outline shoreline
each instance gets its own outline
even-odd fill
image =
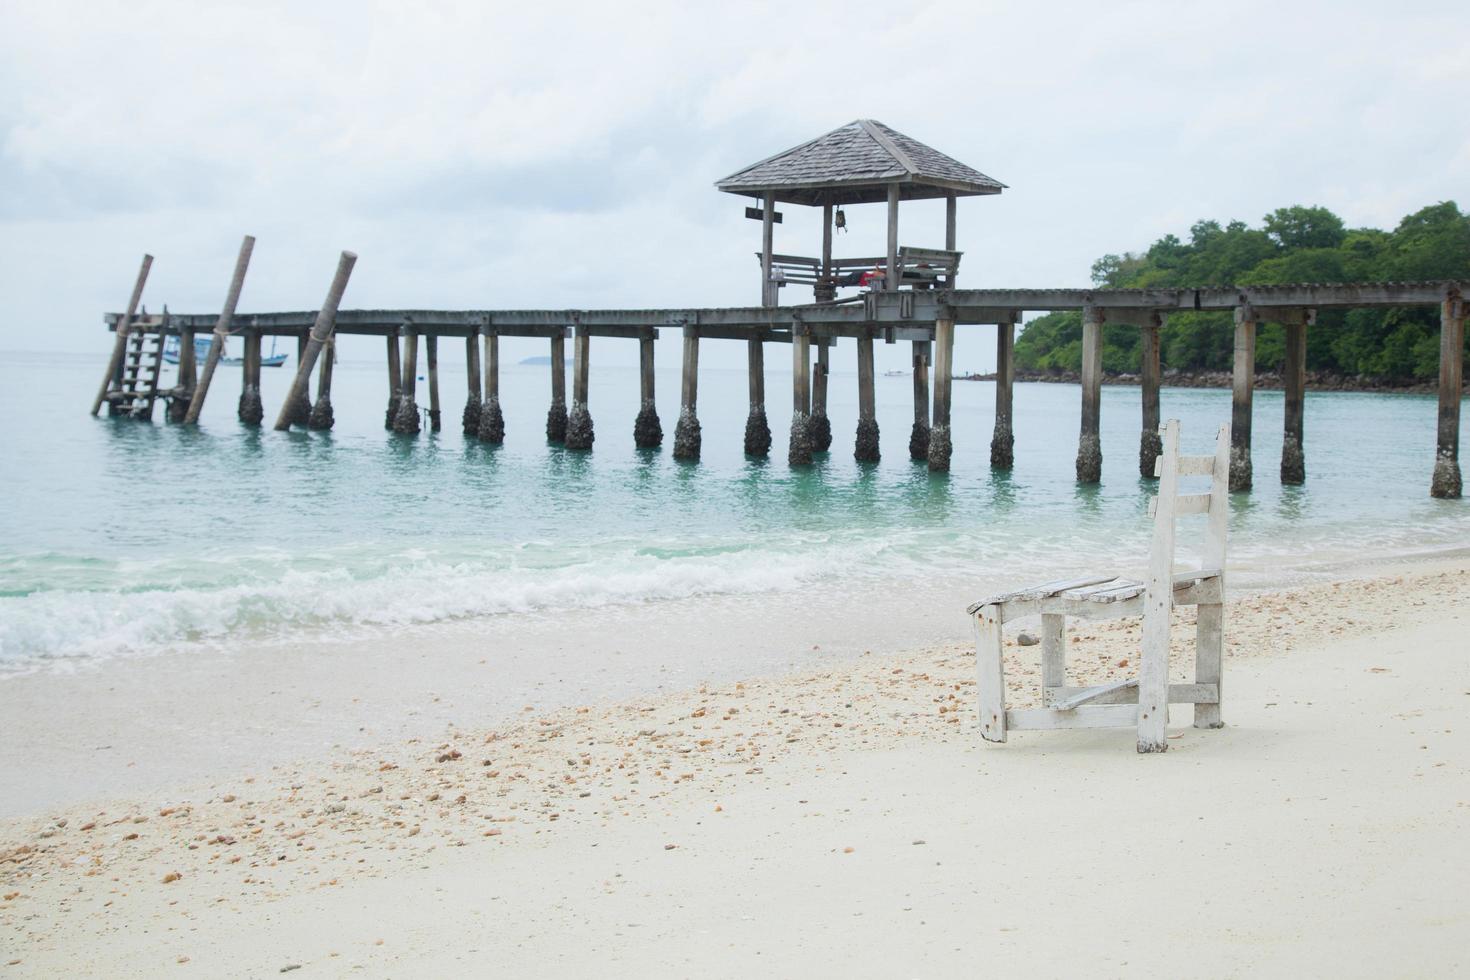
[[[1341,376],[1323,372],[1307,372],[1304,390],[1319,392],[1432,395],[1438,393],[1438,383],[1434,380],[1401,383],[1387,379]],[[1230,371],[1186,371],[1172,369],[1161,373],[1160,388],[1217,389],[1231,389],[1234,383]],[[1071,371],[1055,372],[1015,370],[1013,381],[1018,383],[1080,384],[1080,373]],[[1285,390],[1284,376],[1278,372],[1259,372],[1254,376],[1253,387],[1260,390]],[[1108,386],[1139,386],[1142,382],[1139,374],[1103,372],[1101,384]],[[995,381],[998,377],[993,372],[954,376],[955,381]],[[1462,393],[1470,395],[1470,379],[1462,386]]]
[[[842,859],[850,836],[816,828],[867,812],[804,802],[849,792],[904,806],[883,784],[853,775],[942,759],[963,760],[964,780],[991,773],[992,809],[1056,766],[1133,768],[1132,732],[1030,734],[999,750],[980,745],[973,717],[973,650],[964,642],[857,658],[546,712],[527,710],[507,724],[448,726],[435,735],[327,750],[302,763],[215,772],[213,778],[0,820],[0,876],[5,880],[0,919],[23,975],[81,970],[154,972],[191,958],[249,972],[209,946],[217,928],[249,946],[261,922],[304,903],[333,922],[348,898],[431,888],[464,891],[534,865],[570,889],[581,878],[586,846],[637,846],[639,861],[677,861],[694,876],[740,874],[743,850],[703,868],[690,841],[727,810],[740,814],[751,799],[800,798],[796,815],[749,828],[791,845],[806,841],[827,860]],[[1182,751],[1215,753],[1206,764],[1167,753],[1154,773],[1169,779],[1232,763],[1228,739],[1275,747],[1280,734],[1262,730],[1249,714],[1318,704],[1322,689],[1312,677],[1346,670],[1347,656],[1384,660],[1389,676],[1401,669],[1387,651],[1399,635],[1405,659],[1417,650],[1453,708],[1462,712],[1465,667],[1448,650],[1470,617],[1470,561],[1461,558],[1402,566],[1388,576],[1339,580],[1233,598],[1227,616],[1228,695],[1224,733],[1194,732],[1181,706],[1170,725]],[[1112,680],[1137,642],[1136,622],[1078,627],[1072,646],[1074,676],[1088,683]],[[1035,693],[1036,654],[1013,645],[1006,648],[1016,706]],[[384,927],[350,917],[311,947],[323,966],[334,958],[321,944],[348,944],[347,934]],[[441,937],[426,933],[407,950],[448,967]],[[1322,718],[1358,732],[1365,717],[1327,701]],[[1343,674],[1351,691],[1380,682],[1375,662]],[[365,963],[406,952],[402,943],[385,950],[364,941],[351,952]],[[222,944],[261,970],[277,947],[267,942],[259,950]],[[1434,785],[1465,772],[1436,746]],[[1424,686],[1407,685],[1401,717],[1419,718]],[[610,870],[605,887],[588,882],[579,904],[621,891]],[[127,938],[151,924],[179,934],[167,939]],[[149,947],[145,959],[124,958],[115,944]],[[528,908],[555,898],[526,884]],[[1175,628],[1175,654],[1184,655],[1192,634]],[[1280,685],[1286,702],[1259,694],[1261,684]],[[943,779],[910,788],[945,795]],[[946,821],[930,822],[923,835],[942,834]],[[293,943],[310,944],[301,931],[286,930]],[[1323,772],[1338,770],[1330,758],[1315,759]],[[189,934],[203,925],[211,941]]]

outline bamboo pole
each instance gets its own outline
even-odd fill
[[[210,346],[196,386],[193,392],[184,420],[184,424],[196,424],[201,413],[231,326],[256,239],[250,235],[244,235],[223,307],[212,334]]]
[[[116,327],[114,347],[107,369],[91,409],[92,416],[97,415],[123,365],[128,337],[133,319],[138,307],[153,260],[153,255],[145,254],[129,300],[126,309]]]
[[[293,416],[295,404],[305,397],[310,373],[323,346],[331,336],[335,325],[336,313],[357,258],[355,253],[343,251],[340,256],[338,266],[322,307],[318,312],[310,334],[306,351],[298,366],[290,391],[275,424],[275,431],[284,431],[289,429]]]

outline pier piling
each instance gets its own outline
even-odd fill
[[[812,369],[811,402],[808,431],[812,452],[828,452],[832,443],[831,423],[827,411],[827,399],[829,383],[829,352],[832,345],[832,338],[817,336],[816,341],[816,362]]]
[[[810,334],[798,323],[793,328],[792,340],[793,388],[793,411],[789,438],[788,465],[808,465],[812,463],[813,446],[811,429],[810,364]]]
[[[591,450],[595,439],[593,422],[588,406],[590,337],[585,328],[577,326],[574,337],[574,358],[572,406],[568,420],[565,440],[566,448],[574,450]]]
[[[1430,495],[1437,498],[1455,499],[1462,496],[1462,479],[1458,461],[1460,408],[1462,395],[1464,333],[1466,302],[1459,290],[1450,288],[1441,305],[1441,336],[1438,395],[1437,448]]]
[[[501,445],[504,440],[504,420],[499,398],[499,337],[494,328],[487,324],[481,328],[483,335],[483,362],[484,384],[478,432],[479,441],[493,445]]]
[[[697,415],[699,340],[697,327],[686,325],[683,329],[684,340],[683,349],[680,416],[676,424],[673,457],[680,460],[698,461],[701,449],[701,430]]]
[[[749,409],[744,438],[744,452],[749,456],[763,457],[768,455],[772,442],[771,434],[766,415],[765,404],[763,342],[759,337],[752,337],[747,342],[748,365]]]
[[[223,353],[253,251],[255,240],[253,236],[244,235],[222,310],[212,333],[210,346],[203,367],[193,391],[183,420],[185,424],[196,424],[201,413],[219,360]],[[190,349],[192,357],[192,343]]]
[[[1305,483],[1304,441],[1304,407],[1307,328],[1311,319],[1308,314],[1285,324],[1284,402],[1284,429],[1280,476],[1282,484],[1296,485]]]
[[[1081,377],[1082,401],[1079,445],[1076,463],[1076,480],[1081,483],[1096,483],[1100,481],[1102,454],[1100,443],[1100,394],[1102,375],[1102,335],[1104,320],[1103,310],[1094,306],[1086,306],[1083,311],[1083,323]]]
[[[1142,412],[1139,459],[1140,475],[1146,479],[1155,479],[1155,462],[1162,452],[1162,438],[1160,432],[1160,357],[1162,318],[1159,314],[1150,314],[1148,323],[1140,324],[1140,373]]]
[[[283,411],[290,410],[288,426],[293,425],[307,426],[311,409],[310,386],[310,371],[308,370],[303,383],[299,389],[293,384]],[[308,335],[304,334],[297,338],[297,367],[306,362],[306,353],[309,342]]]
[[[935,323],[933,405],[928,450],[928,469],[932,472],[949,472],[952,454],[951,423],[951,407],[953,364],[954,320],[953,313],[945,308]]]
[[[481,377],[478,334],[471,333],[465,337],[466,363],[467,399],[462,415],[462,433],[469,438],[478,438],[479,425],[482,402],[480,392]]]
[[[910,459],[917,461],[927,461],[931,434],[930,419],[929,371],[931,352],[931,343],[926,341],[912,341],[912,354],[914,411],[914,420],[909,445]]]
[[[262,337],[257,329],[251,328],[245,331],[242,361],[242,389],[237,408],[237,417],[240,422],[251,427],[259,426],[263,420],[264,412],[260,391],[262,350]]]
[[[420,433],[421,425],[419,411],[416,400],[417,362],[418,340],[416,328],[412,322],[404,322],[400,328],[403,344],[399,399],[398,408],[394,418],[394,431],[399,434],[414,435]]]
[[[168,401],[166,416],[169,422],[180,423],[185,422],[193,393],[197,388],[197,360],[195,352],[195,331],[187,326],[181,326],[179,334],[179,349],[176,386]]]
[[[385,417],[385,430],[394,431],[397,413],[400,407],[401,393],[401,373],[399,339],[396,334],[390,333],[386,338],[386,358],[389,386],[389,397]]]
[[[565,332],[559,330],[549,339],[552,401],[548,411],[546,427],[546,437],[549,442],[564,443],[566,439],[568,420],[565,387]]]
[[[995,401],[995,418],[990,450],[990,461],[993,469],[1010,470],[1014,464],[1014,436],[1013,432],[1014,350],[1015,322],[1002,322],[997,324],[997,355]]]
[[[1234,313],[1234,345],[1232,391],[1232,419],[1229,476],[1229,490],[1233,492],[1246,491],[1252,487],[1251,434],[1252,408],[1255,367],[1256,314],[1248,305],[1238,305]]]
[[[635,420],[634,431],[635,447],[639,449],[652,449],[660,446],[663,434],[655,403],[655,336],[652,328],[644,328],[639,335],[640,375],[640,410]]]
[[[880,461],[879,427],[876,417],[876,407],[874,383],[874,348],[873,327],[864,328],[857,340],[858,390],[859,412],[855,440],[854,458],[860,462],[876,462]]]
[[[331,400],[331,391],[332,377],[335,358],[335,336],[327,338],[322,350],[318,375],[318,393],[309,415],[307,426],[310,430],[323,431],[330,430],[334,424],[334,416]]]
[[[310,373],[323,346],[331,338],[338,308],[357,258],[355,253],[343,251],[326,297],[309,334],[304,336],[304,350],[299,351],[299,362],[290,392],[275,425],[276,431],[286,431],[300,413],[299,405],[306,403],[304,422],[309,419],[310,409],[307,392]]]
[[[110,389],[118,383],[121,375],[128,337],[133,319],[137,311],[153,259],[153,255],[145,254],[124,314],[116,327],[114,346],[107,369],[91,409],[91,415],[96,416]]]
[[[429,414],[431,432],[441,432],[441,410],[438,368],[438,336],[435,332],[425,336],[425,345],[428,373],[428,381],[430,405]]]

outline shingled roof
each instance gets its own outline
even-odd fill
[[[1007,186],[875,120],[857,120],[817,138],[742,169],[715,184],[720,191],[758,197],[772,192],[778,201],[803,205],[864,203],[886,201],[889,185],[899,184],[901,199],[998,194]]]

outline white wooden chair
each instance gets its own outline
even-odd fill
[[[1080,577],[995,596],[969,606],[976,632],[981,735],[990,742],[1005,742],[1009,730],[1137,726],[1137,752],[1165,752],[1169,703],[1193,703],[1195,728],[1221,728],[1221,686],[1230,432],[1228,424],[1219,430],[1214,456],[1178,456],[1179,423],[1170,419],[1162,429],[1162,452],[1156,463],[1159,496],[1150,503],[1154,527],[1146,582],[1130,581],[1111,574]],[[1144,621],[1139,675],[1133,679],[1087,688],[1065,684],[1065,617],[1102,620],[1141,615]],[[1041,636],[1043,708],[1013,710],[1006,709],[1002,630],[1004,622],[1039,614],[1042,621]],[[1191,604],[1198,606],[1195,683],[1170,684],[1168,657],[1171,608]],[[1176,518],[1192,514],[1206,514],[1206,531],[1201,568],[1180,572],[1174,570]],[[1208,493],[1179,493],[1181,477],[1210,476]]]

